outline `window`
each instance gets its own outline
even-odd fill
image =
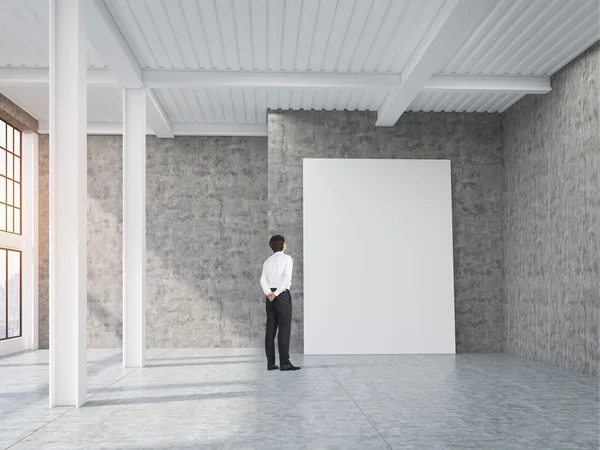
[[[0,341],[12,338],[22,337],[23,332],[21,282],[22,251],[24,248],[22,239],[22,132],[0,119]]]
[[[21,235],[22,231],[21,197],[21,180],[22,170],[21,157],[22,137],[21,132],[0,119],[0,231]]]
[[[22,255],[21,251],[11,250],[2,248],[0,251],[0,341],[3,340],[22,336],[22,318],[21,273]]]

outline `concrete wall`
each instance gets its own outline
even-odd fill
[[[506,293],[504,309],[505,325],[504,350],[527,358],[597,375],[599,362],[598,329],[600,302],[599,279],[600,237],[600,122],[598,108],[600,97],[599,65],[600,47],[598,43],[552,77],[552,92],[545,96],[527,96],[503,115],[503,144],[505,164],[504,189],[504,242]]]
[[[49,135],[39,135],[39,154],[38,187],[39,200],[38,208],[39,214],[38,225],[39,247],[38,259],[39,263],[38,274],[39,281],[38,286],[38,317],[39,339],[39,348],[46,349],[49,347]]]
[[[495,351],[501,348],[502,329],[501,178],[500,119],[498,115],[456,114],[406,114],[396,128],[374,129],[374,113],[271,112],[269,141],[263,138],[178,138],[171,140],[148,139],[147,178],[148,313],[147,332],[149,347],[262,347],[265,308],[257,281],[263,259],[269,255],[267,231],[286,234],[296,266],[293,290],[295,304],[292,347],[296,351],[302,351],[302,252],[302,190],[301,167],[303,157],[441,158],[452,159],[456,293],[457,347],[459,351]],[[89,206],[88,211],[88,338],[90,347],[113,347],[121,345],[122,281],[122,138],[93,136],[88,139]],[[40,145],[40,338],[42,348],[48,343],[48,138],[43,136]]]
[[[149,347],[262,347],[264,343],[264,302],[259,283],[263,260],[270,255],[267,234],[267,138],[192,137],[169,140],[148,139],[147,212],[148,293],[147,334]]]
[[[149,347],[259,347],[263,345],[264,307],[258,281],[262,262],[269,254],[267,242],[267,143],[265,138],[195,138],[147,139],[147,223],[148,291],[147,334]],[[122,340],[122,138],[109,136],[90,136],[88,140],[88,346],[93,347],[118,347]],[[40,347],[48,347],[48,136],[40,136],[40,285],[39,304]]]
[[[269,233],[282,233],[289,242],[290,254],[296,260],[292,293],[294,300],[294,319],[292,331],[292,347],[301,351],[303,342],[303,255],[302,158],[410,158],[448,159],[452,160],[452,185],[455,271],[455,290],[456,334],[458,351],[497,351],[501,349],[503,324],[501,311],[503,282],[502,251],[502,218],[501,203],[502,181],[501,117],[495,114],[406,113],[394,128],[375,128],[376,114],[367,112],[328,112],[278,111],[269,113],[268,167],[269,173]]]

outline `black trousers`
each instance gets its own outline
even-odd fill
[[[271,365],[275,364],[275,346],[274,342],[276,334],[278,338],[278,345],[280,364],[282,365],[289,362],[289,353],[292,313],[292,301],[290,291],[286,290],[276,297],[272,302],[266,299],[266,328],[265,347],[268,364]],[[272,289],[273,292],[277,289]]]

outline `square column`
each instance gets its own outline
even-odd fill
[[[123,117],[124,121],[123,138],[123,168],[124,172],[123,195],[123,262],[123,366],[127,368],[139,368],[145,366],[146,332],[146,91],[141,88],[123,88]]]
[[[87,338],[87,238],[86,233],[87,211],[87,61],[86,53],[87,43],[85,28],[87,1],[50,0],[50,37],[50,245],[49,257],[50,271],[50,406],[81,406],[87,400],[87,369],[86,360]]]

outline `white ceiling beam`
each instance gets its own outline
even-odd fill
[[[130,88],[142,87],[142,71],[126,41],[103,0],[90,0],[90,10],[88,14],[88,39],[101,58],[103,63],[109,67],[114,77],[124,86]]]
[[[219,123],[215,124],[173,124],[173,131],[175,135],[182,136],[246,136],[263,137],[267,136],[267,124],[230,124]]]
[[[327,89],[347,89],[351,87],[363,89],[372,88],[379,90],[399,88],[399,74],[373,74],[305,73],[233,72],[217,71],[205,72],[183,71],[163,71],[153,70],[141,73],[151,72],[149,84],[155,87],[169,88],[185,86],[203,88],[264,87]],[[458,92],[507,93],[544,94],[551,91],[550,76],[501,76],[479,75],[434,75],[424,85],[420,92]],[[48,83],[48,68],[0,68],[0,86],[33,85],[44,85]],[[108,69],[88,69],[88,84],[121,86]],[[147,86],[148,99],[155,105],[160,104],[154,92]],[[160,105],[162,116],[168,119]],[[203,74],[197,80],[193,79],[199,74]]]
[[[147,96],[147,106],[146,110],[147,116],[147,122],[158,137],[167,138],[172,138],[174,137],[171,120],[162,105],[155,92],[151,89],[145,89]]]
[[[185,124],[173,124],[172,130],[174,135],[181,136],[246,136],[263,137],[267,136],[267,124],[226,124],[222,123],[216,124],[189,123]],[[87,131],[87,135],[123,135],[123,127],[121,122],[88,122]],[[49,122],[39,122],[38,134],[49,134]],[[154,131],[148,127],[147,134],[154,134]]]
[[[420,92],[458,92],[481,93],[501,93],[510,94],[514,93],[529,94],[545,94],[551,91],[551,81],[549,76],[509,76],[467,75],[434,75],[425,84]]]
[[[123,135],[123,127],[121,122],[88,122],[87,127],[87,135]],[[44,121],[40,121],[39,125],[38,134],[49,134],[49,123]],[[148,134],[152,134],[152,130],[148,129]]]
[[[103,0],[91,0],[88,17],[88,38],[102,60],[109,68],[115,79],[123,86],[127,88],[138,88],[143,87],[142,76],[142,71],[120,30]],[[149,109],[156,109],[147,113],[147,122],[158,138],[173,138],[170,121],[158,99],[148,94],[150,100],[147,104]]]
[[[0,86],[23,86],[46,85],[49,83],[49,70],[46,68],[16,68],[4,67],[0,69]],[[117,81],[109,70],[103,69],[88,69],[87,76],[87,84],[119,85]]]
[[[350,88],[375,89],[397,88],[400,84],[400,74],[384,73],[335,73],[313,72],[269,72],[247,71],[200,71],[178,70],[147,70],[143,71],[143,83],[148,88],[195,88],[247,87],[258,88],[322,88],[333,89],[337,88],[346,89]]]
[[[401,75],[401,84],[394,94],[390,95],[379,110],[376,125],[381,126],[393,126],[429,80],[457,50],[493,5],[494,0],[447,0],[426,33],[409,60]]]

